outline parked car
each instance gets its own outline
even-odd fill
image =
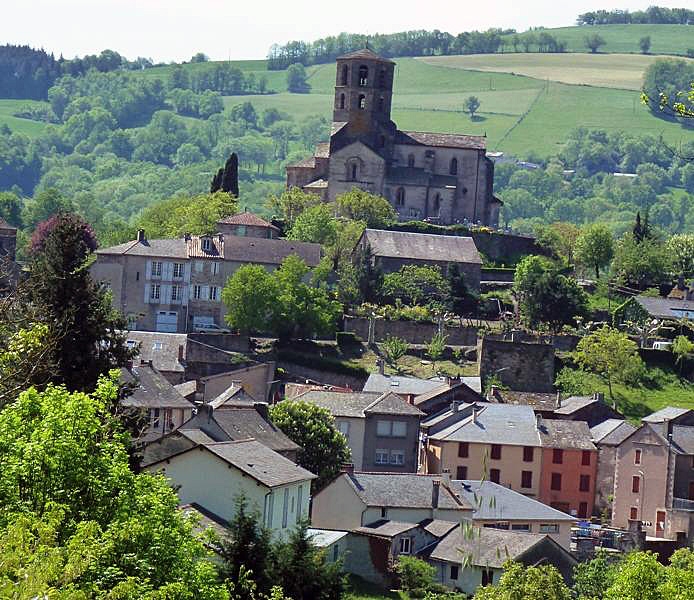
[[[668,351],[671,350],[672,342],[668,341],[657,341],[653,343],[653,349],[658,350],[664,350]]]
[[[214,323],[199,323],[195,324],[193,329],[195,333],[222,333],[227,334],[232,332],[229,329],[221,327]]]

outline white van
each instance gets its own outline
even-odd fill
[[[671,350],[672,342],[668,341],[657,341],[653,343],[653,349],[658,350],[663,350],[667,351]]]
[[[193,331],[196,333],[230,333],[230,330],[222,327],[214,323],[213,317],[206,316],[193,317]]]

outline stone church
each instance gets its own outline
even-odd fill
[[[402,220],[426,220],[442,224],[466,222],[497,226],[501,201],[493,195],[494,164],[486,155],[486,137],[443,133],[431,133],[400,131],[391,119],[391,110],[395,63],[379,56],[369,49],[363,49],[337,58],[337,68],[332,129],[329,142],[317,144],[314,156],[299,163],[287,167],[287,187],[297,187],[309,192],[320,194],[325,201],[332,201],[339,195],[355,187],[388,198]]]

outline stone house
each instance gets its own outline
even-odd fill
[[[195,405],[182,396],[168,380],[162,375],[149,363],[139,365],[121,369],[121,382],[127,386],[128,394],[121,400],[120,405],[126,408],[139,410],[145,413],[147,418],[147,425],[145,429],[136,441],[140,443],[146,443],[161,437],[167,433],[175,430],[192,417]]]
[[[213,235],[189,236],[177,239],[147,240],[144,230],[139,230],[136,240],[96,251],[96,260],[90,269],[94,279],[107,285],[112,292],[114,308],[121,310],[128,320],[129,329],[174,333],[190,331],[201,324],[215,324],[223,328],[226,310],[221,300],[221,292],[228,278],[241,266],[247,264],[261,265],[270,271],[276,269],[287,256],[295,255],[304,260],[309,267],[315,267],[320,259],[321,246],[316,244],[274,238],[273,227],[265,222],[266,238],[254,234],[264,228],[259,225],[240,225],[228,219],[218,222],[219,233]],[[252,222],[246,215],[242,220]]]
[[[588,424],[582,421],[569,421],[549,419],[542,419],[539,431],[542,448],[542,465],[539,496],[539,500],[557,509],[582,519],[588,519],[593,513],[594,505],[598,452],[592,441]]]
[[[258,402],[273,402],[273,391],[277,382],[275,378],[275,363],[271,361],[232,368],[220,373],[203,377],[198,380],[198,390],[202,400],[206,402],[211,401],[233,387],[242,387],[245,393]]]
[[[620,444],[637,429],[624,419],[608,419],[590,429],[592,441],[597,448],[598,452],[594,507],[594,514],[598,516],[610,510],[614,491],[614,478],[616,463],[617,450]]]
[[[558,419],[587,422],[589,429],[609,419],[622,419],[625,417],[620,412],[605,402],[602,394],[597,393],[590,396],[572,396],[563,400],[560,399],[556,407],[553,412],[553,418]]]
[[[428,414],[432,411],[432,407],[438,405],[446,391],[451,391],[449,403],[454,400],[470,402],[480,399],[481,382],[479,377],[452,377],[425,379],[408,376],[385,374],[384,369],[384,364],[380,363],[379,372],[370,374],[363,386],[363,392],[374,393],[394,392],[410,404],[414,404]],[[463,386],[457,385],[462,382]]]
[[[540,564],[549,564],[558,569],[567,584],[571,585],[573,578],[573,569],[577,562],[571,553],[548,535],[495,529],[475,526],[471,531],[464,531],[462,526],[458,524],[442,537],[418,552],[418,556],[437,568],[436,580],[448,587],[472,596],[479,587],[498,583],[504,572],[503,565],[508,559],[526,566],[536,566]]]
[[[429,417],[422,422],[422,430],[424,434],[423,471],[432,474],[448,472],[457,480],[476,479],[488,479],[532,497],[539,496],[542,463],[540,433],[534,412],[531,407],[488,403],[480,404],[459,404],[454,402],[450,408]]]
[[[478,136],[400,131],[391,119],[391,108],[395,63],[365,49],[339,57],[337,61],[332,131],[328,142],[317,146],[313,157],[287,167],[287,188],[298,187],[307,192],[319,194],[323,200],[332,201],[340,194],[356,188],[385,197],[392,204],[401,220],[431,220],[444,225],[466,221],[496,226],[501,202],[493,193],[493,162],[486,157],[486,138]]]
[[[336,427],[346,438],[352,454],[352,463],[358,471],[381,472],[416,472],[418,467],[419,424],[424,413],[402,399],[392,391],[379,394],[352,392],[336,392],[312,390],[296,396],[294,400],[305,401],[326,409],[334,416]]]
[[[405,265],[428,266],[437,267],[445,277],[448,265],[453,264],[458,266],[468,289],[472,291],[479,291],[481,277],[482,259],[471,237],[452,236],[371,229],[365,229],[357,243],[354,252],[361,251],[368,252],[373,263],[385,273],[395,272]]]
[[[183,434],[193,443],[190,447],[143,464],[143,468],[150,472],[163,474],[175,488],[181,504],[197,504],[226,521],[233,519],[235,512],[235,498],[242,494],[246,497],[250,509],[258,511],[264,524],[274,536],[282,538],[287,536],[300,520],[308,517],[311,481],[315,478],[313,474],[254,439],[223,442],[216,442],[199,430],[184,430]]]
[[[614,484],[614,500],[612,508],[612,525],[619,527],[627,527],[631,521],[640,521],[647,535],[662,540],[691,541],[693,529],[691,524],[694,517],[694,410],[667,407],[644,418],[640,427],[622,441],[616,450]]]

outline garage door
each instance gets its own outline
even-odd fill
[[[156,331],[161,332],[173,333],[177,332],[177,325],[178,313],[174,311],[158,311],[156,322]]]

